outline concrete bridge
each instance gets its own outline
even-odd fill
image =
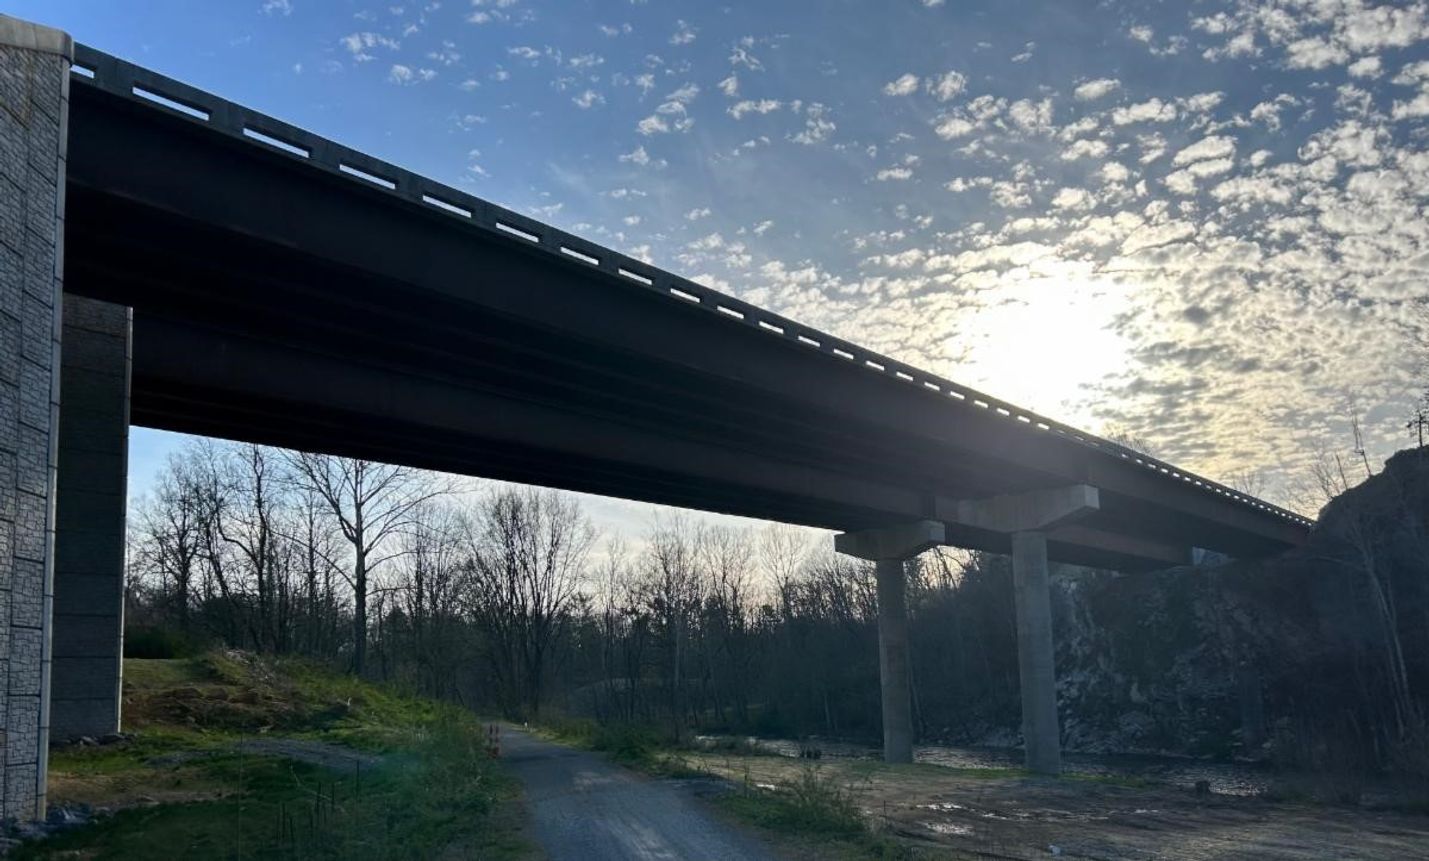
[[[1309,521],[1242,493],[787,319],[92,49],[51,30],[0,15],[0,608],[4,744],[3,815],[43,815],[47,740],[119,728],[127,430],[131,423],[828,528],[841,551],[877,561],[886,758],[912,757],[903,560],[940,543],[1013,554],[1028,765],[1052,773],[1060,763],[1046,564],[1049,559],[1137,571],[1187,562],[1193,546],[1245,557],[1274,553],[1303,541]]]

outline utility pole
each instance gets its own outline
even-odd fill
[[[1423,449],[1425,445],[1425,434],[1426,428],[1429,428],[1429,407],[1420,406],[1416,409],[1414,414],[1410,421],[1406,423],[1406,430],[1417,431],[1418,441],[1418,448]]]
[[[1352,427],[1355,446],[1354,451],[1361,459],[1365,468],[1367,478],[1372,477],[1372,473],[1363,441],[1362,435],[1357,416],[1352,416]]]

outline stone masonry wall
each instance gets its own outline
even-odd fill
[[[64,148],[67,135],[69,40],[61,34],[0,16],[0,725],[3,729],[3,783],[0,787],[0,810],[6,818],[33,819],[44,815],[48,720],[49,624],[52,599],[53,505],[56,480],[63,224]]]

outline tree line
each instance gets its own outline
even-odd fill
[[[511,719],[537,719],[554,711],[660,727],[675,738],[700,730],[874,738],[880,733],[874,569],[793,528],[715,526],[679,515],[656,517],[640,536],[600,535],[574,495],[505,485],[461,487],[448,478],[402,467],[232,443],[195,441],[173,455],[131,514],[126,651],[139,656],[219,644],[269,653],[302,655]],[[1168,745],[1210,711],[1237,720],[1236,692],[1168,688],[1185,661],[1216,653],[1215,641],[1256,640],[1267,710],[1304,703],[1316,670],[1266,634],[1264,623],[1226,634],[1258,603],[1294,615],[1305,589],[1299,564],[1283,576],[1233,568],[1201,579],[1173,571],[1158,585],[1097,571],[1060,576],[1057,627],[1063,701],[1076,700],[1082,726],[1101,701],[1108,727],[1136,708],[1163,722]],[[915,716],[922,738],[967,742],[1018,725],[1019,706],[1012,586],[1008,561],[995,555],[941,549],[907,563]],[[1429,644],[1418,625],[1429,599],[1400,561],[1366,557],[1387,538],[1356,535],[1332,570],[1371,573],[1322,580],[1351,585],[1376,624],[1355,625],[1317,661],[1351,660],[1359,687],[1348,694],[1369,722],[1384,723],[1381,678],[1389,679],[1399,722],[1422,715],[1426,665],[1409,657],[1410,644]],[[1177,640],[1140,605],[1188,590],[1199,609],[1176,611]],[[1123,682],[1139,673],[1161,703],[1127,702]],[[1206,671],[1231,677],[1242,654]],[[1295,623],[1314,628],[1319,610],[1307,607]],[[1149,655],[1165,653],[1165,664],[1147,664]],[[1256,599],[1273,582],[1275,596]],[[1325,606],[1349,607],[1340,596]]]

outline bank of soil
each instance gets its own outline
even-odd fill
[[[978,857],[1042,859],[1050,857],[1106,859],[1112,861],[1151,859],[1217,859],[1246,858],[1303,861],[1310,859],[1421,859],[1429,857],[1429,815],[1373,811],[1218,795],[1199,798],[1192,789],[1165,785],[1125,786],[1102,780],[1036,778],[1003,771],[965,771],[925,765],[894,766],[860,761],[821,761],[815,764],[779,757],[696,753],[688,756],[689,765],[768,792],[798,780],[806,768],[847,787],[874,827],[891,833],[910,845]]]

